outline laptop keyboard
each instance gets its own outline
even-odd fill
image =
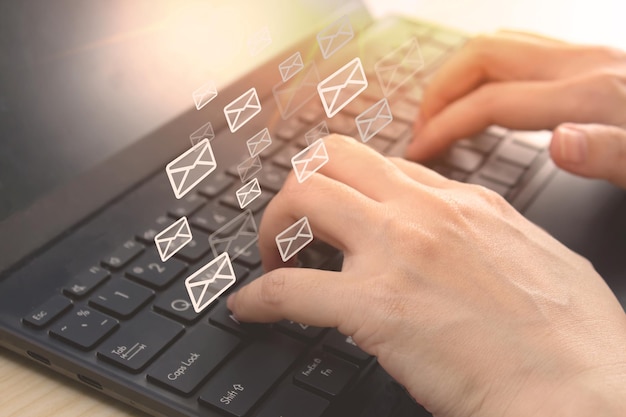
[[[240,185],[237,165],[223,172],[215,172],[205,183],[170,207],[147,228],[128,232],[135,234],[73,279],[63,290],[23,319],[24,324],[35,329],[47,329],[48,335],[77,350],[93,352],[105,368],[111,366],[123,373],[144,376],[155,390],[166,390],[180,398],[214,410],[218,415],[270,417],[293,415],[304,417],[321,417],[331,404],[347,392],[376,366],[375,359],[357,347],[352,340],[333,329],[324,329],[284,320],[271,325],[239,323],[228,311],[225,300],[228,293],[261,275],[261,258],[255,244],[232,261],[237,283],[202,313],[195,313],[182,280],[213,258],[208,237],[241,213],[235,192]],[[549,135],[540,133],[513,132],[495,126],[474,137],[461,140],[441,158],[428,165],[450,179],[482,185],[491,189],[513,202],[542,170],[548,157],[546,151]],[[412,123],[418,112],[423,88],[444,58],[463,44],[466,38],[455,33],[419,26],[415,29],[426,65],[424,70],[388,98],[394,120],[366,144],[383,154],[399,155],[412,134]],[[326,118],[319,102],[306,105],[296,116],[277,124],[271,133],[275,141],[262,155],[264,168],[256,175],[264,194],[247,207],[258,219],[274,194],[279,191],[291,167],[291,157],[307,146],[303,134]],[[165,227],[185,215],[194,231],[192,241],[166,263],[162,263],[154,245],[154,237]],[[368,89],[342,112],[327,122],[330,132],[354,136],[359,134],[353,118],[378,100]],[[337,269],[341,264],[341,255],[325,244],[316,241],[299,254],[299,261],[303,267]],[[376,75],[367,74],[371,84],[375,84]]]

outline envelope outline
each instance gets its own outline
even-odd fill
[[[299,183],[302,183],[325,165],[329,160],[328,154],[323,139],[319,139],[293,156],[291,160],[295,175]]]
[[[199,314],[229,288],[236,283],[236,277],[228,253],[222,253],[210,262],[185,279],[185,286],[195,312]],[[218,291],[210,293],[210,298],[205,299],[206,293],[211,288],[211,284]],[[216,270],[208,279],[201,276],[207,272],[211,273],[210,269],[214,267]],[[201,287],[199,297],[193,290],[198,287]]]
[[[180,199],[190,191],[217,168],[213,151],[208,139],[204,139],[195,145],[175,159],[166,166],[166,172],[173,190],[176,198]],[[192,178],[188,183],[187,180],[191,174]]]
[[[374,69],[384,94],[387,97],[393,94],[397,89],[408,81],[418,72],[424,67],[424,60],[416,37],[413,37],[391,52],[383,57],[375,64]]]
[[[271,35],[267,26],[265,26],[247,38],[249,39],[247,41],[248,50],[251,56],[256,56],[260,54],[264,49],[271,45],[272,41]]]
[[[262,164],[259,155],[249,158],[244,161],[237,166],[237,170],[240,177],[241,183],[246,183],[258,173],[262,168]]]
[[[331,118],[344,108],[362,92],[368,87],[368,82],[360,58],[356,57],[318,84],[317,89],[327,116]],[[356,88],[356,90],[348,92],[349,97],[341,97],[342,93],[350,88]]]
[[[286,120],[299,110],[317,94],[317,87],[320,81],[319,73],[315,63],[311,62],[302,70],[298,73],[299,77],[294,77],[287,82],[279,83],[272,88],[273,95],[282,118]]]
[[[323,120],[315,126],[305,133],[304,137],[307,145],[310,145],[318,139],[323,138],[329,135],[330,133],[327,123]]]
[[[214,99],[217,97],[218,93],[214,81],[209,81],[191,93],[196,107],[198,111],[201,109]]]
[[[279,71],[281,75],[283,82],[286,82],[303,69],[304,69],[304,65],[301,54],[298,50],[292,55],[284,61],[279,64]]]
[[[367,109],[356,117],[355,120],[362,142],[366,143],[393,121],[393,117],[389,105],[387,98],[383,98]]]
[[[214,257],[223,252],[227,252],[233,261],[242,254],[258,240],[258,229],[251,210],[247,209],[209,236],[209,241]],[[239,238],[243,238],[244,242],[241,246],[233,247]],[[233,235],[233,229],[235,232]]]
[[[236,196],[239,203],[241,209],[243,209],[251,203],[256,199],[262,194],[261,188],[257,178],[253,178],[253,179],[244,185],[236,191]]]
[[[252,137],[247,141],[247,146],[251,157],[254,158],[266,149],[272,144],[272,141],[268,127],[263,129]]]
[[[314,239],[307,216],[305,216],[293,224],[276,236],[275,240],[283,262],[286,262],[298,253]]]
[[[199,142],[204,139],[211,141],[215,138],[214,130],[211,122],[209,121],[192,133],[190,135],[190,140],[193,147],[195,145]]]
[[[256,89],[253,87],[234,100],[224,107],[224,113],[231,132],[236,132],[262,110],[258,95]]]
[[[162,262],[166,262],[170,258],[179,251],[193,239],[191,231],[186,217],[183,216],[155,236],[154,239],[158,252]]]
[[[354,38],[354,32],[350,22],[349,16],[345,15],[329,25],[317,34],[317,40],[324,59],[327,59],[344,46],[351,40]]]

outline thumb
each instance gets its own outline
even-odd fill
[[[626,188],[626,130],[613,126],[593,124],[572,124],[568,123],[558,126],[554,131],[550,148],[551,158],[561,168],[581,176],[606,179],[622,188]]]

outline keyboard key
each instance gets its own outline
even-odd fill
[[[437,31],[431,34],[431,40],[432,40],[446,47],[456,47],[462,45],[466,41],[466,37],[460,34],[444,31]]]
[[[147,376],[150,381],[159,383],[172,390],[183,395],[190,395],[238,346],[241,340],[233,335],[209,325],[201,325],[185,335],[160,358],[149,371]]]
[[[422,56],[424,60],[424,69],[429,70],[443,57],[446,47],[430,42],[420,44]]]
[[[125,274],[132,279],[142,284],[155,289],[161,289],[165,287],[182,274],[187,268],[187,264],[176,259],[170,259],[164,263],[160,260],[159,255],[153,250],[148,253],[131,264]]]
[[[280,388],[272,398],[265,404],[261,407],[261,411],[255,417],[321,417],[329,405],[329,401],[293,385],[287,385]]]
[[[488,128],[487,127],[486,133],[495,136],[499,138],[503,138],[507,135],[509,131],[505,128],[500,126],[493,125]]]
[[[279,167],[275,165],[266,165],[257,177],[262,190],[267,190],[275,193],[279,191],[284,183],[288,175],[289,171],[283,168]]]
[[[311,125],[315,122],[319,121],[322,116],[324,112],[322,107],[317,103],[309,103],[302,109],[298,113],[298,118],[307,124]]]
[[[60,295],[55,295],[40,306],[27,315],[22,319],[23,323],[27,324],[36,328],[43,328],[72,307],[72,302],[68,299]]]
[[[527,146],[535,149],[539,151],[547,148],[550,143],[552,137],[551,132],[547,131],[532,132],[520,131],[513,131],[512,134],[512,138],[515,143]]]
[[[204,198],[196,194],[191,194],[177,201],[173,207],[168,210],[168,214],[173,218],[177,219],[184,216],[190,216],[206,204],[207,200]]]
[[[241,264],[249,268],[253,268],[261,264],[261,256],[259,250],[258,245],[252,245],[244,251],[238,255],[234,262]]]
[[[132,240],[128,240],[109,255],[102,260],[102,265],[114,270],[118,270],[124,267],[144,250],[144,246]]]
[[[100,290],[90,299],[89,304],[109,314],[119,318],[127,318],[134,314],[154,296],[154,291],[124,279],[120,279],[112,281]]]
[[[306,341],[311,342],[317,339],[322,333],[325,329],[323,328],[311,326],[287,320],[283,320],[275,324],[277,328],[289,334],[297,337]]]
[[[416,119],[419,112],[419,106],[406,100],[401,100],[390,103],[391,105],[392,114],[394,119],[412,124]]]
[[[483,155],[468,149],[457,147],[452,147],[449,151],[445,159],[446,162],[453,167],[468,172],[474,172],[482,163],[484,158]]]
[[[137,234],[136,238],[141,242],[148,245],[153,245],[155,236],[172,223],[170,218],[166,216],[161,216],[156,219],[154,224],[138,234]]]
[[[472,149],[482,153],[488,153],[492,151],[500,142],[502,138],[495,136],[488,133],[483,133],[471,138],[464,138],[457,142],[457,145],[466,148]]]
[[[183,281],[177,283],[163,293],[158,296],[154,306],[155,311],[172,318],[185,324],[190,324],[194,322],[202,316],[209,310],[208,308],[201,313],[200,314],[196,313],[192,305]]]
[[[263,330],[267,331],[269,325],[254,323],[238,322],[228,309],[225,301],[220,301],[214,309],[209,318],[209,322],[223,329],[234,333],[242,337],[258,333]]]
[[[275,335],[270,339],[258,339],[236,355],[228,362],[211,378],[201,391],[200,399],[201,403],[214,407],[227,413],[231,416],[242,417],[248,414],[249,412],[289,368],[299,356],[301,345],[285,336]]]
[[[289,141],[295,139],[303,128],[306,126],[302,121],[294,118],[286,121],[282,121],[275,129],[275,133],[276,137],[280,139]]]
[[[517,183],[526,170],[516,165],[513,165],[497,159],[491,159],[478,171],[480,175],[491,180],[501,183],[512,188]]]
[[[183,326],[150,312],[146,312],[123,325],[119,331],[98,349],[97,354],[99,358],[106,360],[127,371],[135,373],[140,371],[185,331]]]
[[[290,144],[284,148],[272,158],[272,163],[285,168],[290,169],[292,168],[291,158],[303,149],[294,144]]]
[[[362,364],[372,358],[372,356],[360,349],[353,340],[352,337],[343,335],[337,329],[331,329],[324,338],[323,343],[324,348],[331,350],[338,355],[357,364]]]
[[[395,141],[407,135],[412,135],[412,131],[411,124],[404,122],[394,120],[391,123],[381,130],[378,135],[383,138],[386,138],[392,141]]]
[[[538,151],[519,144],[510,140],[506,140],[495,152],[498,157],[524,167],[530,166],[538,154]]]
[[[348,116],[342,113],[339,113],[331,119],[327,121],[330,133],[336,133],[348,136],[353,136],[357,133],[357,129],[354,117]]]
[[[316,351],[309,356],[296,371],[294,375],[294,381],[299,384],[327,396],[334,397],[342,393],[358,372],[358,367],[355,365],[338,358],[328,353],[320,351]]]
[[[50,335],[59,339],[67,343],[84,350],[89,350],[93,348],[114,330],[118,327],[118,321],[92,309],[86,308],[78,308],[69,315],[62,318],[50,331]]]
[[[64,294],[76,299],[84,297],[104,281],[109,278],[110,274],[108,271],[98,266],[92,266],[87,270],[80,273],[71,279],[63,290]]]
[[[191,225],[212,233],[218,230],[222,227],[229,221],[233,219],[240,214],[240,211],[221,205],[216,204],[212,204],[205,207],[190,218]]]
[[[234,183],[234,179],[223,172],[215,173],[210,176],[207,184],[202,186],[198,190],[199,193],[209,198],[214,198],[222,193],[226,189]]]
[[[510,188],[506,186],[496,182],[490,180],[484,177],[479,174],[471,175],[467,181],[469,183],[483,186],[492,190],[504,197],[510,192]]]
[[[209,236],[203,233],[196,231],[194,231],[192,240],[183,247],[180,251],[175,254],[175,257],[189,263],[193,263],[197,262],[207,255],[211,250],[209,242]]]

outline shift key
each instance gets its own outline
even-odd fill
[[[188,395],[194,390],[236,349],[240,342],[239,338],[229,333],[215,327],[202,324],[186,335],[170,348],[166,354],[155,363],[148,373],[148,379],[152,382],[157,382],[182,395]]]
[[[276,334],[270,339],[260,339],[251,344],[234,357],[210,379],[201,391],[200,402],[226,412],[229,416],[241,417],[247,415],[250,410],[281,377],[295,361],[298,357],[302,348],[301,344],[284,336]]]

